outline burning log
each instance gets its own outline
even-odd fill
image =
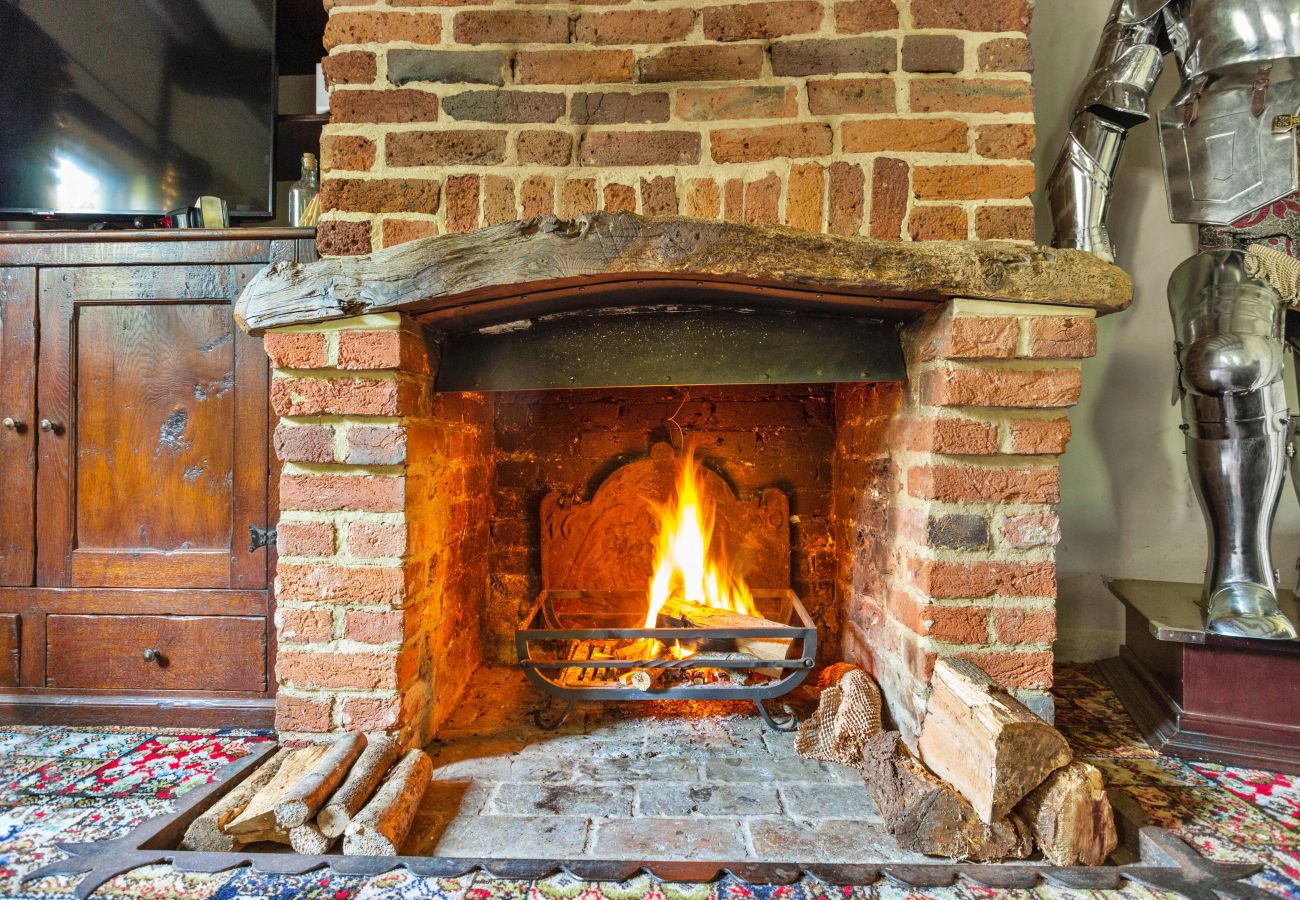
[[[226,826],[243,812],[254,796],[271,781],[290,751],[286,749],[281,749],[193,822],[187,830],[181,842],[181,849],[210,852],[228,852],[236,850],[238,843],[235,837],[225,831]]]
[[[332,750],[331,746],[323,745],[287,751],[275,774],[254,794],[241,812],[224,826],[224,831],[242,845],[263,841],[289,844],[288,830],[278,826],[276,820],[276,806],[301,779],[313,770]]]
[[[397,741],[391,737],[383,736],[370,741],[348,774],[346,781],[337,789],[317,815],[316,823],[323,837],[334,838],[342,835],[350,821],[361,809],[372,795],[387,772],[399,757],[401,748]]]
[[[619,676],[619,683],[625,686],[629,686],[641,691],[649,691],[659,686],[664,679],[665,669],[632,669]]]
[[[985,824],[1001,820],[1052,772],[1070,762],[1073,756],[1063,735],[996,685],[979,667],[961,659],[941,659],[935,663],[932,680],[932,692],[921,729],[919,748],[923,762],[937,775],[951,784],[968,800]]]
[[[1028,825],[1014,812],[986,824],[958,791],[931,772],[907,750],[898,732],[886,732],[868,739],[864,748],[862,769],[866,786],[878,809],[888,830],[904,849],[921,853],[979,862],[1028,857],[1033,851],[1033,841]]]
[[[735,669],[711,666],[706,666],[686,670],[690,676],[692,683],[709,684],[719,683],[737,685],[748,684],[751,676],[757,676],[758,681],[766,681],[769,673],[780,674],[780,670]],[[759,659],[747,653],[733,652],[706,652],[695,653],[689,658],[696,662],[729,662],[736,661],[757,664]]]
[[[347,775],[349,770],[367,745],[364,734],[352,733],[337,740],[309,772],[285,792],[275,806],[275,816],[277,827],[286,832],[308,822],[325,803]]]
[[[343,854],[350,855],[395,856],[411,826],[432,774],[432,761],[422,750],[410,750],[390,772],[382,786],[349,824],[344,833]]]
[[[659,619],[669,627],[689,627],[713,629],[752,629],[756,628],[779,629],[788,627],[779,623],[757,616],[720,609],[688,601],[675,596],[665,601],[659,613]],[[771,661],[786,659],[793,642],[792,638],[735,638],[734,642],[738,650],[758,659]]]
[[[1028,822],[1040,849],[1048,860],[1057,866],[1101,865],[1118,844],[1117,830],[1101,772],[1090,764],[1076,760],[1048,776],[1046,780],[1023,799],[1016,809]]]

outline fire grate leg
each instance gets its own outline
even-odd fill
[[[535,709],[532,714],[533,721],[538,727],[548,731],[557,728],[565,722],[575,707],[576,701],[571,699],[563,700],[551,699]]]
[[[763,701],[755,699],[755,704],[762,719],[770,729],[780,732],[792,732],[796,730],[799,724],[798,717],[794,710],[787,704],[780,704],[780,713],[774,717],[768,710]]]

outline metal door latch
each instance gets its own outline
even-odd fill
[[[272,545],[277,539],[276,529],[261,529],[249,524],[249,529],[250,541],[248,549],[249,553],[254,552],[260,548]]]

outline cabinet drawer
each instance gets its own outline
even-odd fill
[[[262,617],[49,614],[46,621],[47,651],[46,686],[59,688],[230,691],[260,692],[266,689],[266,620]],[[146,651],[157,651],[155,660],[146,659]]]

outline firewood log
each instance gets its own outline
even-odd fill
[[[364,750],[366,743],[365,735],[358,733],[350,733],[336,740],[327,753],[315,764],[311,770],[281,796],[275,807],[276,827],[286,832],[309,821],[326,802],[334,791],[345,779],[352,765]]]
[[[356,815],[370,798],[387,772],[398,759],[401,748],[396,739],[386,736],[380,736],[370,741],[360,757],[353,766],[342,786],[338,788],[318,814],[316,823],[323,835],[330,838],[341,836],[354,815]]]
[[[343,853],[349,855],[392,856],[397,854],[409,830],[432,774],[432,762],[422,750],[410,750],[389,773],[382,786],[349,824],[344,832]]]
[[[1090,764],[1076,760],[1048,776],[1046,780],[1023,799],[1016,809],[1028,822],[1039,848],[1047,859],[1057,866],[1102,865],[1119,842],[1114,816],[1101,772]]]
[[[319,855],[327,853],[331,845],[335,844],[336,838],[323,835],[317,825],[312,822],[308,822],[290,829],[288,833],[290,845],[295,852],[307,855]]]
[[[224,796],[190,825],[181,841],[181,849],[211,852],[230,852],[238,848],[235,838],[224,831],[225,826],[242,813],[254,796],[271,780],[290,751],[282,748]]]
[[[762,628],[784,628],[789,627],[762,617],[729,611],[687,601],[677,597],[670,597],[664,604],[659,613],[659,619],[670,626],[718,629]],[[793,642],[793,638],[736,638],[734,642],[738,650],[763,660],[782,660],[786,658]]]
[[[331,747],[327,745],[307,747],[290,751],[270,781],[257,792],[238,816],[225,825],[224,830],[241,845],[264,841],[270,841],[289,844],[287,830],[276,826],[275,806],[285,794],[316,766],[318,762],[330,753]]]
[[[985,823],[1001,820],[1030,791],[1042,783],[1049,774],[1069,762],[1073,756],[1063,735],[996,685],[979,667],[960,659],[940,659],[935,665],[932,680],[932,692],[921,729],[919,749],[922,760],[934,773],[954,786],[971,804]]]
[[[1033,852],[1033,840],[1028,826],[1015,812],[990,823],[983,822],[968,802],[951,786],[930,772],[904,745],[898,732],[885,732],[868,739],[863,754],[862,770],[866,786],[880,813],[887,829],[904,849],[926,854],[980,862],[1027,857]]]

